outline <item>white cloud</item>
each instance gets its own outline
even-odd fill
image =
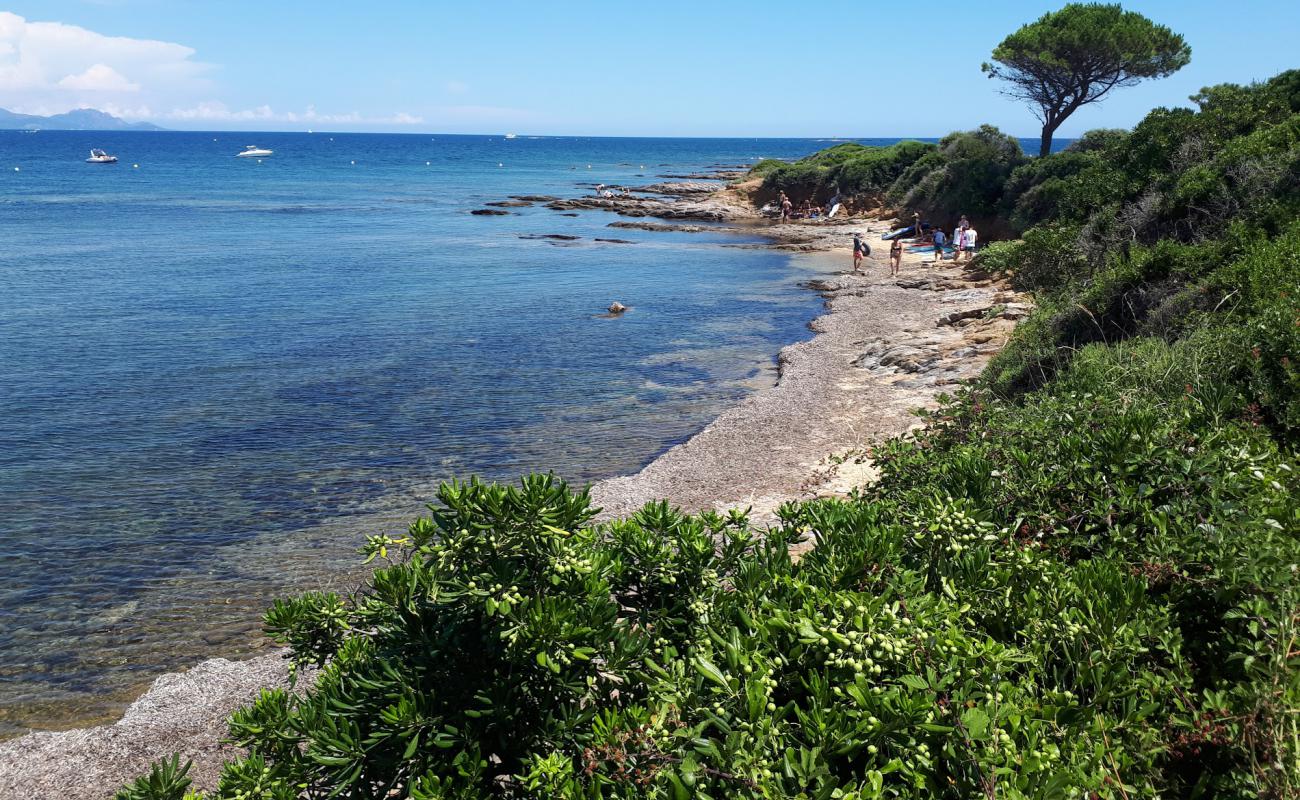
[[[279,111],[266,104],[233,108],[218,100],[218,88],[208,77],[215,67],[195,60],[196,50],[185,45],[162,41],[109,36],[66,23],[30,21],[14,13],[0,11],[0,106],[22,113],[49,115],[89,106],[126,119],[176,123],[176,127],[268,127],[274,124],[308,127],[343,126],[410,126],[423,124],[424,118],[403,111],[390,114],[321,113],[312,105],[301,111]],[[457,81],[448,82],[448,92],[468,92],[468,87]]]
[[[106,64],[94,64],[78,75],[69,75],[59,80],[58,86],[64,89],[80,91],[103,92],[138,92],[141,88],[138,83],[133,83],[116,70]]]
[[[343,114],[321,114],[312,105],[300,112],[291,111],[279,112],[266,105],[248,109],[232,109],[218,101],[208,101],[189,108],[176,108],[168,112],[151,115],[155,119],[189,122],[272,122],[306,124],[348,124],[415,125],[423,123],[423,118],[403,112],[385,116],[367,116],[354,112]],[[130,117],[143,116],[124,109],[121,116]]]
[[[157,97],[179,97],[209,88],[204,75],[211,67],[193,60],[196,51],[183,45],[161,41],[107,36],[77,26],[56,22],[33,22],[13,13],[0,11],[0,87],[10,103],[67,109],[81,105],[96,105],[123,94],[136,94],[146,88]]]

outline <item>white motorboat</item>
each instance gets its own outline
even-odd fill
[[[270,156],[274,153],[272,150],[261,148],[255,145],[249,145],[241,152],[237,154],[237,157],[263,157]]]
[[[511,133],[507,133],[504,138],[508,140],[516,139],[517,138],[517,134]]]
[[[89,156],[86,160],[87,163],[99,163],[104,164],[115,163],[119,160],[117,157],[109,154],[105,151],[101,149],[92,149]]]

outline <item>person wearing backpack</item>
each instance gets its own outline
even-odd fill
[[[854,272],[858,272],[863,258],[870,256],[870,247],[868,243],[862,240],[860,233],[853,233],[853,264]]]

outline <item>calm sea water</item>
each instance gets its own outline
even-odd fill
[[[660,174],[809,154],[825,143],[806,140],[553,139],[379,135],[0,132],[0,726],[0,734],[110,715],[151,676],[213,654],[240,654],[258,646],[258,614],[271,597],[293,589],[341,585],[363,534],[400,525],[420,512],[440,479],[473,474],[499,480],[549,468],[577,483],[635,470],[771,379],[777,349],[803,337],[820,301],[794,284],[808,276],[781,254],[723,246],[747,242],[734,234],[655,234],[606,228],[613,216],[525,208],[508,217],[475,217],[467,211],[512,194],[576,195],[589,183],[648,184]],[[103,147],[122,159],[112,167],[82,163],[90,147]],[[550,232],[583,237],[567,247],[519,237]],[[276,152],[261,162],[233,155],[253,141]],[[620,320],[595,318],[614,299],[634,307]],[[596,236],[634,240],[632,245],[595,243]]]

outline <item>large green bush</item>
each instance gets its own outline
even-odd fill
[[[784,191],[797,201],[807,198],[819,203],[824,202],[837,192],[846,197],[855,196],[867,201],[879,200],[891,184],[913,163],[935,149],[936,145],[914,141],[903,141],[886,147],[875,147],[852,143],[839,144],[792,163],[765,161],[758,164],[751,170],[750,177],[763,177],[763,188],[770,192]]]
[[[251,753],[228,766],[215,797],[820,797],[1121,796],[1256,797],[1297,785],[1291,714],[1300,700],[1296,653],[1300,508],[1293,462],[1213,379],[1190,375],[1186,359],[1149,340],[1123,348],[1089,347],[1048,391],[1017,405],[977,392],[940,410],[917,441],[892,443],[877,453],[883,480],[851,501],[827,500],[785,506],[779,528],[760,537],[738,516],[687,517],[655,504],[627,521],[596,527],[586,496],[540,475],[515,488],[472,483],[443,486],[439,505],[401,540],[373,537],[366,552],[385,562],[365,589],[345,599],[313,594],[280,604],[267,615],[270,630],[293,645],[296,661],[326,664],[314,687],[300,697],[270,690],[231,719],[231,737]],[[787,547],[805,536],[817,546],[796,563]],[[180,798],[141,785],[123,798]]]
[[[937,149],[917,160],[894,181],[887,194],[888,203],[899,209],[920,211],[927,220],[943,226],[956,222],[960,215],[967,214],[986,235],[1007,232],[1010,226],[999,220],[1004,185],[1015,170],[1027,161],[1016,139],[1001,132],[993,126],[985,125],[973,131],[953,133],[942,139]]]

